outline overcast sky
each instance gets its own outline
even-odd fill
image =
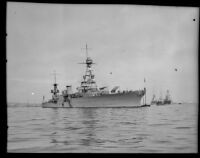
[[[190,7],[176,7],[133,5],[91,5],[61,4],[21,3],[7,2],[7,9],[7,96],[8,102],[41,102],[43,94],[47,100],[51,96],[50,92],[54,79],[52,74],[55,69],[58,74],[57,77],[58,87],[60,91],[64,90],[66,85],[72,85],[73,91],[79,85],[85,70],[85,65],[77,64],[84,61],[86,55],[83,49],[87,43],[90,48],[89,55],[97,64],[93,66],[98,87],[108,86],[110,89],[115,86],[120,86],[121,90],[135,90],[144,88],[144,78],[146,78],[147,96],[147,102],[151,99],[154,92],[158,98],[161,94],[164,98],[167,89],[170,91],[173,101],[197,102],[198,96],[198,77],[197,73],[198,69],[198,24],[199,26],[198,8]],[[176,67],[178,71],[175,71]]]

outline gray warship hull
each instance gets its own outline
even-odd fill
[[[144,94],[138,94],[133,92],[131,93],[125,93],[107,94],[99,96],[92,96],[75,98],[71,98],[70,101],[65,102],[60,98],[57,103],[47,102],[42,103],[42,107],[45,108],[74,108],[78,107],[82,108],[87,107],[105,107],[103,108],[110,107],[140,107],[141,105],[141,98],[142,98]]]

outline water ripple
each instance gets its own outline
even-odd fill
[[[80,108],[64,109],[60,108],[56,109],[33,107],[8,108],[8,152],[83,152],[87,153],[106,152],[110,153],[114,152],[121,153],[127,152],[138,153],[152,153],[181,152],[188,153],[197,152],[197,116],[195,112],[197,108],[197,104],[191,104],[189,109],[187,104],[182,104],[181,106],[177,105],[157,107],[139,108]]]

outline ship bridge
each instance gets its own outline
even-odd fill
[[[93,74],[92,65],[95,64],[91,58],[91,57],[88,56],[88,51],[89,47],[88,49],[87,45],[86,43],[86,48],[83,49],[86,49],[86,61],[82,63],[78,63],[81,64],[86,64],[86,68],[85,75],[83,75],[83,80],[81,82],[81,86],[76,89],[80,92],[78,93],[91,93],[91,92],[93,93],[98,92],[97,84],[96,83],[95,79],[95,75]]]

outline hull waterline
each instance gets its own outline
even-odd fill
[[[82,107],[139,107],[142,105],[140,104],[142,96],[144,95],[138,95],[130,93],[131,94],[127,93],[128,94],[111,94],[100,96],[83,97],[77,98],[71,98],[71,100],[67,102],[63,102],[61,101],[56,103],[52,103],[46,102],[42,104],[42,107],[45,108],[59,108]]]

